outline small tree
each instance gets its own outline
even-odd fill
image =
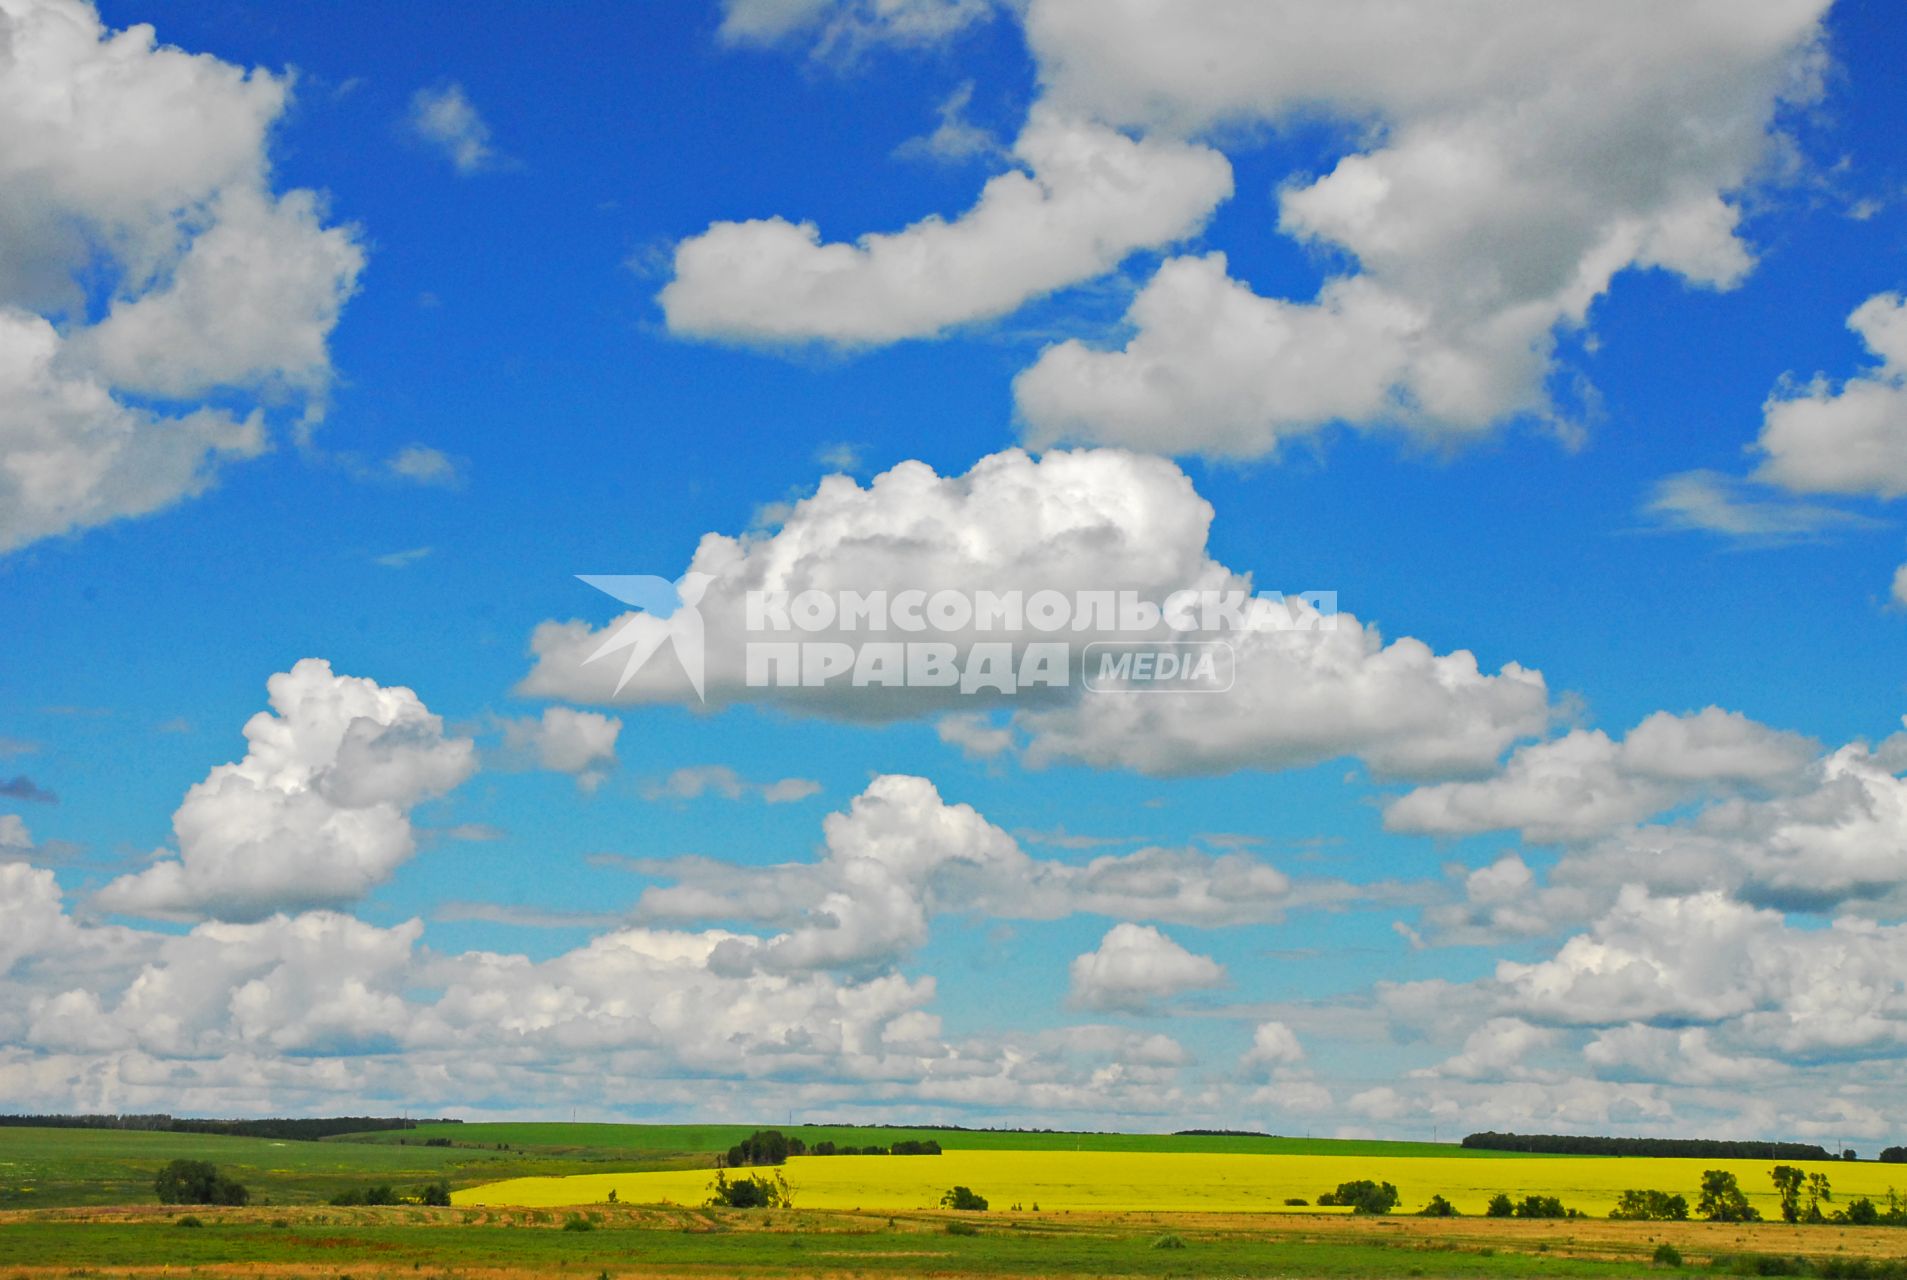
[[[1486,1209],[1486,1216],[1493,1218],[1507,1218],[1513,1216],[1514,1210],[1514,1205],[1507,1193],[1498,1193],[1489,1200]]]
[[[1783,1220],[1790,1223],[1798,1222],[1801,1216],[1800,1203],[1801,1188],[1805,1180],[1804,1170],[1786,1164],[1774,1166],[1770,1173],[1779,1199]]]
[[[1760,1221],[1760,1213],[1749,1205],[1739,1187],[1736,1175],[1726,1170],[1711,1170],[1703,1172],[1697,1212],[1709,1221],[1728,1222]]]
[[[964,1185],[956,1185],[941,1197],[940,1204],[944,1207],[962,1211],[985,1211],[988,1207],[988,1200]]]
[[[427,1206],[447,1207],[451,1204],[450,1193],[446,1180],[440,1180],[422,1187],[420,1197],[421,1203]]]
[[[792,1208],[792,1195],[784,1176],[778,1170],[772,1178],[760,1174],[729,1180],[724,1170],[718,1168],[715,1180],[710,1184],[711,1196],[707,1203],[710,1207],[749,1208]]]
[[[1423,1209],[1419,1211],[1419,1216],[1432,1217],[1444,1217],[1459,1216],[1455,1206],[1440,1194],[1434,1194]]]
[[[1820,1223],[1826,1220],[1821,1207],[1822,1202],[1833,1200],[1828,1177],[1825,1174],[1815,1172],[1807,1174],[1807,1188],[1808,1202],[1804,1217],[1805,1222]]]

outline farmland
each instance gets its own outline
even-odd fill
[[[795,1156],[784,1167],[795,1207],[753,1211],[704,1208],[715,1155],[752,1131],[745,1126],[466,1124],[301,1142],[170,1133],[0,1128],[0,1178],[11,1198],[0,1210],[0,1254],[5,1280],[103,1270],[119,1274],[378,1276],[683,1275],[1232,1275],[1450,1277],[1636,1275],[1666,1242],[1696,1265],[1750,1270],[1777,1263],[1791,1274],[1881,1274],[1907,1241],[1900,1228],[1610,1221],[1604,1216],[1620,1189],[1649,1186],[1693,1196],[1702,1168],[1729,1167],[1764,1215],[1776,1215],[1767,1162],[1512,1155],[1425,1144],[1240,1137],[790,1128],[805,1140],[867,1145],[930,1135],[946,1148],[941,1156]],[[253,1190],[246,1208],[158,1206],[151,1191],[154,1169],[178,1157],[210,1160]],[[1404,1198],[1393,1216],[1374,1217],[1284,1203],[1359,1177],[1395,1182]],[[402,1193],[440,1177],[454,1187],[452,1207],[327,1205],[336,1190],[389,1181]],[[1831,1177],[1838,1204],[1907,1181],[1900,1166],[1835,1161],[1813,1166]],[[1488,1195],[1552,1194],[1593,1216],[1556,1221],[1478,1217]],[[938,1196],[954,1182],[971,1186],[992,1201],[983,1214],[938,1209]],[[1466,1216],[1432,1220],[1412,1215],[1435,1192]]]
[[[1396,1184],[1403,1198],[1399,1212],[1415,1211],[1434,1194],[1444,1195],[1463,1214],[1481,1215],[1495,1193],[1552,1195],[1592,1216],[1605,1217],[1625,1188],[1657,1188],[1684,1194],[1693,1204],[1704,1168],[1725,1168],[1735,1172],[1750,1201],[1768,1217],[1780,1216],[1766,1161],[1591,1157],[1507,1158],[1352,1154],[1214,1154],[1187,1152],[1096,1152],[952,1149],[937,1157],[794,1156],[784,1170],[799,1207],[901,1211],[929,1208],[953,1184],[969,1185],[1001,1207],[1016,1203],[1069,1212],[1283,1212],[1287,1198],[1311,1200],[1341,1183],[1365,1177]],[[650,1173],[596,1173],[570,1177],[517,1179],[457,1192],[457,1204],[555,1207],[603,1202],[614,1189],[620,1202],[695,1204],[706,1198],[707,1170]],[[1907,1188],[1899,1166],[1828,1162],[1800,1166],[1828,1174],[1838,1196],[1885,1198],[1890,1185]]]

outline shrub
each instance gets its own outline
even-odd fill
[[[202,1228],[204,1225],[200,1219],[192,1215],[187,1215],[180,1218],[176,1221],[175,1226],[183,1228]]]
[[[566,1218],[561,1229],[566,1232],[584,1232],[593,1231],[595,1224],[589,1218],[579,1213],[571,1212]]]
[[[957,1221],[951,1221],[944,1226],[947,1234],[959,1236],[976,1236],[980,1233],[978,1227],[973,1223]]]
[[[1569,1215],[1559,1198],[1553,1196],[1529,1195],[1515,1205],[1513,1213],[1515,1217],[1538,1219],[1559,1219]]]
[[[988,1200],[964,1185],[956,1185],[944,1194],[940,1201],[942,1207],[963,1211],[985,1211],[988,1207]]]
[[[1506,1193],[1499,1193],[1491,1198],[1486,1208],[1486,1216],[1493,1218],[1507,1218],[1513,1216],[1514,1210],[1514,1204]]]
[[[1656,1190],[1643,1190],[1633,1189],[1623,1191],[1609,1217],[1620,1220],[1685,1220],[1688,1216],[1688,1205],[1685,1197]]]
[[[427,1206],[446,1207],[451,1204],[449,1188],[446,1181],[440,1180],[422,1187],[420,1194],[420,1202]],[[612,1190],[611,1199],[615,1198]]]
[[[1289,1197],[1284,1200],[1284,1205],[1292,1207],[1305,1207],[1309,1206],[1309,1201],[1302,1197]]]
[[[1675,1246],[1666,1242],[1658,1244],[1653,1254],[1652,1260],[1656,1265],[1679,1268],[1683,1263],[1682,1255]]]
[[[1182,1250],[1186,1248],[1186,1243],[1181,1237],[1175,1234],[1166,1234],[1155,1240],[1152,1245],[1153,1249],[1170,1250]]]
[[[1875,1225],[1880,1221],[1880,1215],[1878,1209],[1870,1198],[1860,1197],[1850,1202],[1842,1213],[1837,1215],[1838,1219],[1853,1225]]]
[[[244,1206],[250,1200],[246,1188],[221,1174],[210,1162],[180,1159],[175,1159],[162,1168],[155,1179],[155,1191],[160,1203]]]
[[[1419,1211],[1419,1216],[1432,1217],[1445,1217],[1458,1216],[1458,1212],[1450,1202],[1440,1194],[1434,1194],[1424,1208]]]
[[[1350,1206],[1356,1214],[1386,1214],[1398,1203],[1399,1195],[1395,1186],[1387,1182],[1380,1183],[1369,1180],[1356,1180],[1340,1184],[1336,1191],[1319,1195],[1317,1203],[1323,1206]]]
[[[785,1178],[778,1172],[771,1178],[760,1174],[733,1180],[728,1179],[723,1170],[718,1168],[715,1181],[710,1184],[711,1196],[707,1203],[710,1207],[749,1208],[792,1208],[792,1195]]]

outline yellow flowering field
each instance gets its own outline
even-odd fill
[[[993,1211],[1037,1204],[1042,1211],[1287,1212],[1286,1198],[1315,1199],[1345,1180],[1392,1181],[1402,1197],[1397,1213],[1415,1212],[1434,1194],[1442,1194],[1464,1214],[1482,1214],[1491,1195],[1552,1195],[1590,1215],[1605,1216],[1624,1189],[1656,1189],[1685,1196],[1693,1209],[1704,1169],[1727,1168],[1736,1173],[1743,1191],[1766,1218],[1780,1217],[1769,1173],[1775,1161],[1594,1157],[1401,1157],[1176,1153],[952,1150],[937,1156],[844,1156],[791,1158],[783,1170],[798,1208],[904,1211],[934,1207],[945,1190],[960,1183],[988,1198]],[[487,1184],[453,1193],[458,1205],[551,1207],[602,1203],[613,1189],[622,1203],[701,1204],[708,1196],[710,1169],[522,1178]],[[1868,1162],[1808,1162],[1799,1167],[1828,1174],[1837,1204],[1864,1194],[1881,1201],[1892,1184],[1907,1193],[1907,1168]]]

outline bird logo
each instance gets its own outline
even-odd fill
[[[585,659],[585,665],[619,650],[629,650],[614,693],[618,695],[656,652],[665,647],[671,648],[700,701],[705,702],[705,629],[698,606],[715,575],[691,571],[673,581],[656,575],[575,575],[583,582],[638,610]]]

